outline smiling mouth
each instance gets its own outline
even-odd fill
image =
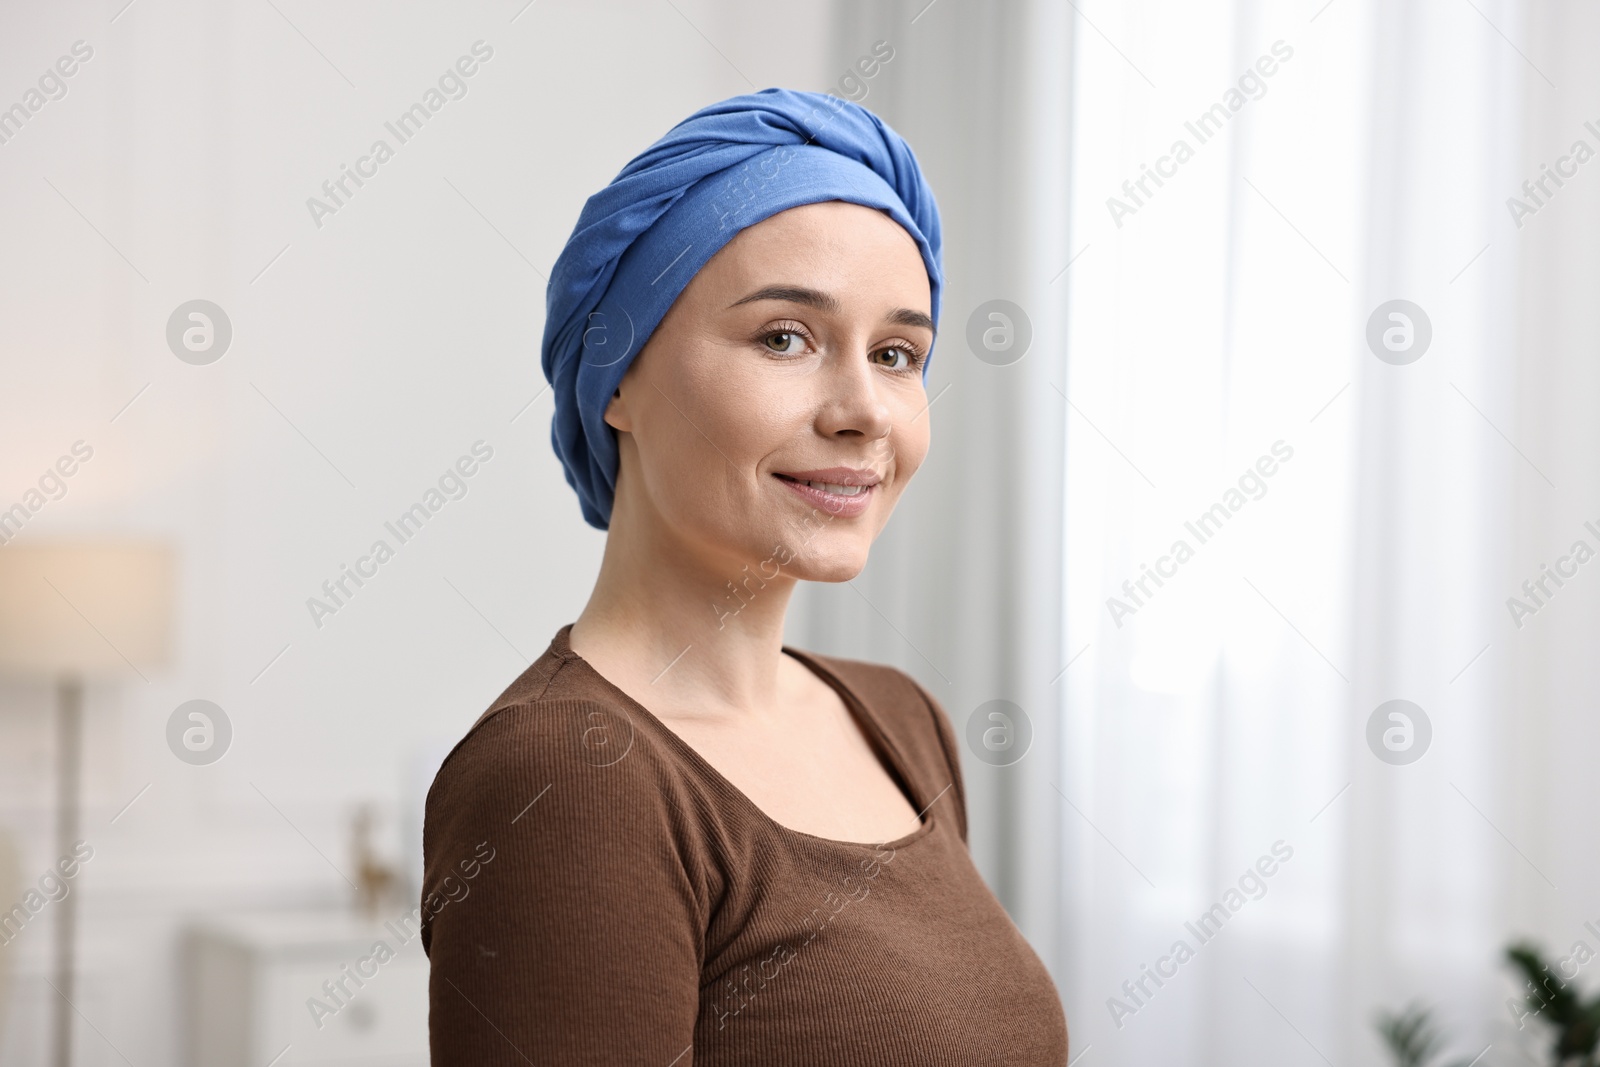
[[[863,495],[871,490],[874,486],[863,484],[846,484],[802,479],[776,472],[775,476],[784,481],[805,486],[827,493],[848,498]]]
[[[773,476],[785,485],[788,490],[815,509],[826,513],[835,518],[849,519],[863,516],[871,508],[881,485],[881,476],[873,470],[840,467],[803,471],[802,475],[779,472],[773,472]]]

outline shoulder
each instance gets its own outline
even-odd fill
[[[425,829],[443,829],[460,817],[498,821],[509,827],[537,804],[547,812],[560,815],[562,824],[574,832],[621,819],[636,825],[647,822],[679,833],[687,800],[682,766],[620,701],[590,693],[545,693],[527,699],[499,700],[476,721],[441,764],[426,798]]]
[[[569,654],[563,655],[552,646],[490,704],[443,760],[427,799],[430,809],[450,802],[455,791],[505,788],[507,783],[531,784],[535,782],[604,783],[607,791],[645,793],[667,772],[665,754],[644,735],[625,703],[603,687],[591,684]]]
[[[948,715],[931,692],[905,671],[890,665],[812,652],[803,653],[832,673],[876,713],[886,727],[915,732],[936,728],[942,730],[949,726]]]
[[[535,693],[515,685],[486,711],[448,754],[436,774],[426,798],[423,824],[424,895],[449,892],[446,881],[461,857],[480,845],[510,857],[499,868],[512,871],[529,896],[556,871],[564,881],[589,888],[607,881],[649,885],[652,892],[680,899],[691,913],[702,913],[718,881],[716,851],[703,817],[704,805],[681,765],[630,713],[622,702],[591,693],[547,687]],[[433,923],[424,921],[424,946],[430,945]]]
[[[605,781],[607,791],[623,791],[648,784],[647,765],[659,756],[649,745],[640,743],[633,720],[621,706],[591,698],[530,701],[498,707],[481,717],[452,749],[439,768],[428,797],[429,809],[452,802],[463,789],[481,793],[559,781],[574,786]]]
[[[958,822],[964,839],[966,832],[965,792],[956,732],[949,716],[937,697],[908,673],[893,666],[844,657],[805,652],[803,653],[835,676],[870,709],[883,728],[936,795],[948,785],[959,814]]]
[[[683,775],[620,700],[550,689],[497,701],[451,751],[437,773],[425,805],[419,937],[430,963],[428,1026],[435,1064],[504,1063],[506,1043],[554,1062],[662,1062],[691,1041],[708,927],[725,884],[706,824]]]

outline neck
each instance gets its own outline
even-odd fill
[[[638,521],[639,513],[618,499],[594,591],[570,632],[570,646],[608,680],[655,714],[710,716],[769,712],[778,708],[783,680],[793,677],[782,650],[785,614],[796,580],[777,571],[775,563],[703,554],[660,524]]]

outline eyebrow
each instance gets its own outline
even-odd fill
[[[748,303],[766,300],[773,300],[795,303],[815,308],[829,314],[838,314],[843,310],[841,302],[831,294],[805,287],[789,285],[771,285],[763,288],[729,305],[729,309]],[[894,324],[912,327],[920,327],[936,333],[936,328],[931,318],[923,312],[906,308],[895,308],[890,311],[887,317]]]

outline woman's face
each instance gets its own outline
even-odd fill
[[[605,414],[618,433],[620,468],[612,524],[642,525],[639,534],[667,539],[670,548],[737,576],[744,564],[772,579],[775,567],[796,578],[839,582],[855,576],[929,447],[929,417],[920,368],[933,340],[929,279],[916,244],[901,226],[879,210],[836,200],[786,210],[737,233],[690,281],[626,373]]]

